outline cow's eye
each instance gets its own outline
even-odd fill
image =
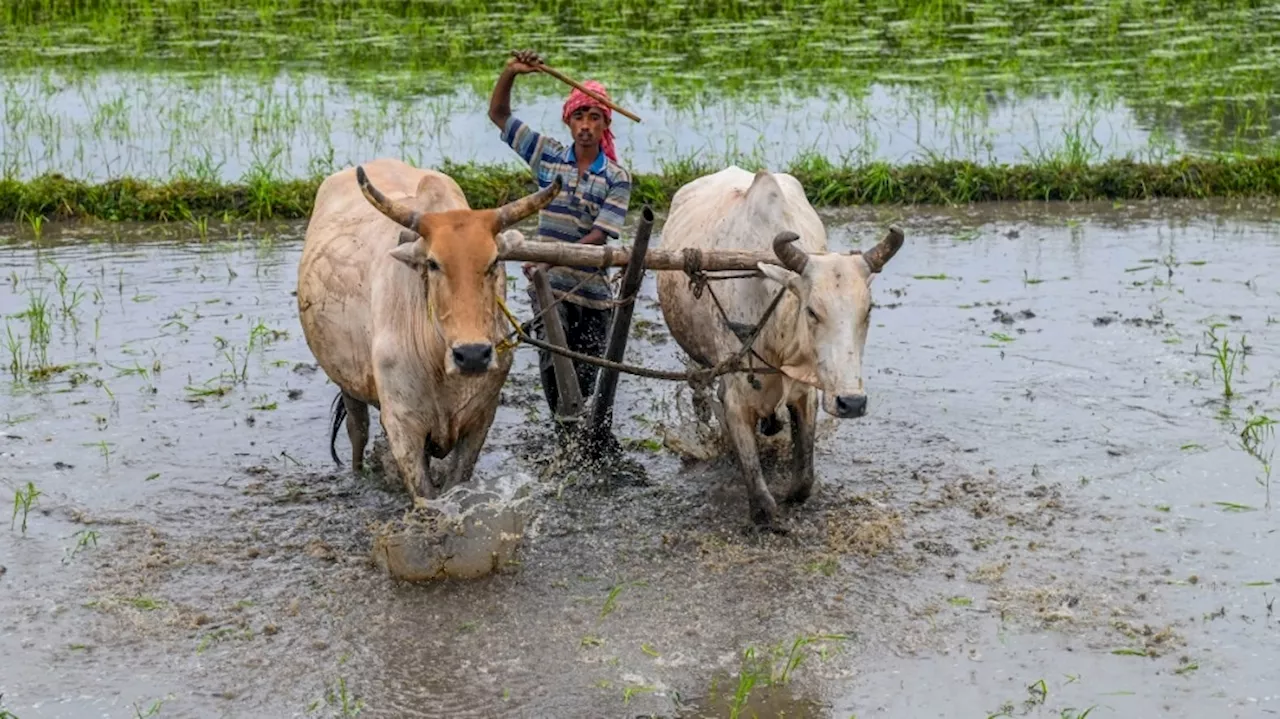
[[[434,272],[439,272],[441,268],[439,264],[433,259],[428,259],[426,264],[429,271]]]
[[[810,320],[816,323],[820,321],[818,314],[811,308],[806,307],[806,311],[808,316]]]
[[[487,270],[486,274],[491,276],[495,274],[498,268],[498,262],[496,261],[490,265]]]

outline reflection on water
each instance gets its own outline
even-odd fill
[[[198,81],[164,75],[102,74],[72,83],[19,75],[0,76],[7,89],[0,98],[0,161],[9,174],[27,178],[53,171],[93,180],[126,175],[167,180],[179,175],[236,181],[252,173],[269,176],[311,176],[387,154],[430,166],[444,162],[512,163],[519,161],[487,118],[488,95],[463,91],[408,100],[381,98],[314,75],[281,75],[264,84],[256,78],[220,77]],[[643,118],[640,124],[619,116],[614,124],[620,158],[633,170],[649,172],[683,159],[712,163],[728,158],[783,167],[808,154],[853,164],[881,160],[896,164],[940,157],[971,159],[980,163],[1019,162],[1075,151],[1083,160],[1166,149],[1150,142],[1150,132],[1121,101],[1103,102],[1068,94],[1056,99],[986,100],[967,104],[949,103],[917,88],[876,84],[857,95],[806,96],[787,90],[770,99],[710,99],[693,107],[670,104],[662,95],[617,93],[618,102]],[[564,96],[536,97],[518,90],[513,101],[516,115],[542,132],[567,140],[566,129],[559,117]],[[537,77],[523,81],[529,85],[553,82]]]

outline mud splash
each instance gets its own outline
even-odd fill
[[[1192,203],[1133,207],[992,206],[895,218],[891,209],[829,216],[836,248],[874,237],[888,220],[902,223],[909,242],[878,282],[867,360],[870,413],[857,423],[822,421],[814,499],[785,513],[790,535],[762,537],[744,531],[745,499],[729,464],[663,451],[663,434],[688,437],[688,390],[626,377],[619,387],[618,427],[638,468],[618,482],[606,468],[567,466],[555,456],[530,350],[521,350],[478,472],[487,478],[518,470],[536,476],[526,543],[512,563],[486,579],[424,586],[388,581],[368,555],[374,527],[404,513],[406,495],[374,471],[361,478],[330,469],[325,418],[333,390],[309,359],[290,297],[301,225],[283,225],[201,244],[166,227],[137,229],[137,243],[95,243],[101,228],[45,228],[45,247],[13,246],[0,252],[0,315],[16,335],[27,336],[33,295],[50,317],[42,380],[6,384],[0,411],[0,482],[7,494],[32,483],[39,491],[26,522],[0,538],[0,657],[4,707],[21,717],[136,716],[159,703],[158,716],[730,716],[735,703],[789,716],[1076,716],[1254,716],[1276,710],[1275,528],[1256,460],[1239,447],[1248,419],[1277,412],[1277,294],[1263,276],[1280,258],[1272,209]],[[637,329],[627,361],[677,368],[681,360],[658,322]],[[1207,334],[1228,340],[1217,375]],[[1221,365],[1233,369],[1233,398],[1224,400]],[[640,315],[655,322],[650,280]]]

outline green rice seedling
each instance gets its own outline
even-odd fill
[[[739,672],[738,682],[734,689],[734,693],[729,703],[729,719],[738,719],[749,698],[751,691],[765,677],[756,667],[756,653],[754,647],[748,647],[744,652],[743,656],[742,667]]]
[[[6,321],[5,334],[3,338],[5,352],[8,357],[7,369],[16,381],[20,379],[26,375],[26,353],[22,335],[15,335],[12,327]]]
[[[100,441],[91,443],[84,443],[83,446],[92,447],[97,447],[104,460],[105,466],[109,468],[110,464],[111,443],[101,439]]]
[[[6,709],[3,704],[3,693],[0,693],[0,719],[19,719],[17,715]]]
[[[221,337],[215,337],[215,347],[219,350],[222,357],[229,367],[229,371],[222,374],[233,384],[247,381],[247,366],[251,351],[251,345],[243,350]],[[253,341],[251,334],[250,343]]]
[[[323,701],[326,706],[334,707],[341,717],[355,717],[366,707],[363,699],[354,696],[348,688],[345,677],[339,676],[333,686],[326,685]],[[308,714],[318,708],[319,700],[308,707]]]
[[[615,610],[618,597],[626,586],[626,583],[619,583],[611,588],[602,607],[600,615],[601,618],[606,617]]]
[[[38,242],[42,237],[45,219],[42,214],[27,214],[27,223]]]
[[[785,685],[791,680],[796,672],[809,655],[809,647],[818,643],[842,641],[848,639],[847,635],[831,634],[808,634],[796,637],[790,644],[780,643],[762,651],[751,645],[744,649],[738,672],[738,679],[732,695],[727,700],[730,717],[739,717],[746,707],[752,692],[758,689]],[[823,661],[828,657],[828,649],[822,647],[816,652]],[[713,687],[713,696],[717,690]]]
[[[18,315],[27,324],[26,345],[28,375],[48,365],[48,347],[51,342],[51,327],[48,301],[43,292],[28,292],[28,307]]]
[[[1230,401],[1235,395],[1232,381],[1238,368],[1242,365],[1243,352],[1245,339],[1243,334],[1240,339],[1240,348],[1236,349],[1231,346],[1226,336],[1218,337],[1214,327],[1210,327],[1206,333],[1208,344],[1211,350],[1212,368],[1213,377],[1221,381],[1223,398]]]
[[[11,520],[11,531],[17,520],[18,514],[21,513],[21,532],[24,536],[27,529],[29,512],[43,493],[35,487],[32,482],[28,481],[25,486],[15,491],[13,507],[13,514]]]
[[[145,710],[138,706],[136,702],[132,705],[135,711],[135,719],[148,719],[151,717],[157,716],[164,701],[165,700],[156,700]]]
[[[77,540],[75,545],[67,549],[67,556],[65,561],[73,558],[79,553],[87,549],[91,545],[96,548],[99,534],[96,530],[86,529],[77,531],[72,537]]]
[[[1264,450],[1264,445],[1269,441],[1274,439],[1276,421],[1265,415],[1254,415],[1247,420],[1240,433],[1240,447],[1261,465],[1262,475],[1256,479],[1265,489],[1265,505],[1268,510],[1271,506],[1270,487],[1271,483],[1272,465],[1275,450],[1274,446]]]
[[[805,635],[796,638],[793,642],[780,672],[776,677],[771,677],[771,683],[784,684],[805,659],[806,655],[802,650],[806,647],[817,642],[836,641],[842,641],[849,638],[844,635],[833,635]]]
[[[630,699],[635,696],[640,694],[649,693],[656,691],[656,687],[645,685],[629,685],[623,688],[623,705],[629,704]]]

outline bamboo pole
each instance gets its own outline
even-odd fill
[[[556,351],[551,357],[558,393],[558,401],[555,409],[559,420],[579,419],[583,408],[582,394],[572,360]],[[543,308],[552,308],[543,315],[547,339],[552,346],[568,350],[567,340],[557,307],[553,307],[554,300],[548,279],[543,269],[538,269],[533,272],[532,282],[539,304]]]
[[[587,245],[565,242],[517,241],[502,244],[498,257],[503,260],[542,263],[555,266],[603,268],[627,266],[630,262],[631,248],[606,245]],[[715,249],[696,251],[698,268],[705,271],[756,270],[759,263],[785,266],[772,250],[737,250]],[[687,267],[684,251],[660,248],[647,248],[643,262],[645,270],[682,271]],[[885,237],[901,237],[901,230],[891,226]]]
[[[604,268],[627,266],[630,262],[631,250],[627,247],[602,245],[586,245],[564,242],[518,241],[504,244],[498,252],[501,260],[542,263],[555,266]],[[781,262],[772,251],[713,250],[701,252],[701,269],[708,271],[757,269],[758,261],[781,266]],[[684,254],[680,251],[658,248],[649,248],[644,259],[644,267],[648,270],[683,270],[685,266]]]
[[[651,208],[647,205],[643,207],[632,248],[633,256],[641,257],[642,263],[627,266],[617,300],[633,299],[617,305],[610,330],[605,357],[608,361],[620,363],[624,356],[635,305],[634,298],[644,277],[644,261],[654,220],[654,214]],[[604,367],[600,372],[597,388],[592,406],[592,419],[587,429],[597,443],[603,443],[611,434],[615,396],[618,379],[618,370]]]

